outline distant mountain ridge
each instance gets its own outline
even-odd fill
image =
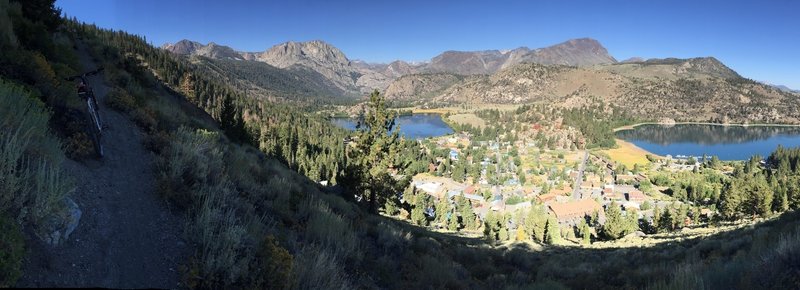
[[[367,63],[362,61],[352,61],[339,49],[323,41],[317,40],[302,42],[287,42],[276,45],[262,52],[241,52],[227,46],[211,43],[206,45],[190,40],[182,40],[173,44],[166,44],[161,47],[175,54],[223,60],[243,60],[263,62],[280,69],[288,70],[297,75],[310,73],[321,75],[331,81],[326,83],[335,87],[325,91],[339,91],[348,96],[354,97],[366,94],[375,89],[385,89],[395,80],[403,76],[421,73],[450,73],[460,75],[471,75],[492,74],[516,64],[526,62],[580,66],[614,63],[617,62],[597,40],[582,37],[548,47],[532,50],[526,47],[509,50],[463,51],[447,51],[433,58],[429,62],[414,64],[399,60],[386,64]]]
[[[382,91],[389,100],[408,104],[519,103],[546,101],[561,106],[579,106],[595,99],[627,107],[632,114],[641,116],[660,115],[700,120],[728,117],[726,110],[739,111],[730,119],[743,121],[747,119],[774,120],[786,117],[800,120],[793,110],[757,110],[746,104],[770,108],[781,102],[793,101],[797,93],[777,89],[747,80],[714,57],[649,59],[631,58],[619,63],[596,39],[579,38],[536,50],[523,47],[510,50],[446,51],[423,63],[396,61],[389,63],[371,63],[350,59],[339,49],[323,41],[287,42],[275,45],[262,52],[241,52],[226,46],[210,43],[206,45],[187,40],[161,46],[166,50],[181,55],[206,58],[194,62],[206,67],[208,72],[222,75],[237,87],[257,96],[292,101],[323,100],[328,103],[337,100],[357,100],[375,89]],[[723,110],[714,110],[703,104],[710,104]]]
[[[533,63],[555,65],[577,66],[581,67],[602,64],[611,64],[617,62],[615,58],[609,54],[606,48],[596,40],[589,38],[581,38],[569,40],[552,46],[532,50],[526,47],[506,51],[496,50],[474,51],[447,51],[433,58],[430,63],[420,68],[420,72],[439,73],[450,73],[463,75],[480,74],[491,74],[508,67],[521,63]]]
[[[767,83],[765,81],[765,85],[766,84],[780,90],[785,92],[796,93],[800,94],[800,90],[796,90],[788,87],[784,85],[780,85]]]

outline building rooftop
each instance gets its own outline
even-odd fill
[[[572,201],[564,203],[553,203],[548,206],[553,212],[559,220],[571,219],[573,218],[580,217],[591,214],[595,211],[602,211],[602,206],[593,199],[582,199],[580,200]]]

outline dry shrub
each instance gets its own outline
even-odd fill
[[[133,96],[129,93],[121,88],[115,87],[106,95],[106,104],[112,108],[124,112],[128,112],[133,111],[136,105],[136,102]]]
[[[343,267],[336,257],[328,252],[316,247],[310,246],[301,250],[295,261],[294,272],[297,282],[296,289],[327,289],[331,290],[340,289],[354,289],[344,272]]]
[[[76,159],[80,159],[90,157],[94,152],[94,147],[93,142],[86,132],[78,132],[68,137],[65,148],[67,155],[71,158]]]
[[[158,122],[154,111],[148,108],[138,108],[132,112],[132,116],[133,120],[136,124],[147,132],[152,132],[157,129]]]
[[[173,141],[157,164],[160,175],[158,179],[158,188],[161,195],[181,207],[189,208],[201,198],[194,193],[198,190],[221,181],[224,168],[222,150],[217,141],[220,137],[218,133],[201,130],[194,132],[190,129],[180,128],[174,135]]]
[[[264,240],[256,255],[258,262],[260,263],[258,275],[255,275],[258,280],[252,284],[257,288],[276,289],[289,289],[293,284],[293,256],[284,248],[280,246],[272,235],[268,235]]]
[[[164,131],[158,131],[154,133],[146,135],[143,140],[145,148],[157,154],[160,154],[170,146],[170,138],[172,137],[168,132]]]

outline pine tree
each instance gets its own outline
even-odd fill
[[[448,229],[451,231],[458,231],[460,224],[459,224],[457,216],[456,217],[455,213],[451,213],[449,219],[448,225]]]
[[[626,218],[623,216],[619,206],[616,202],[612,202],[608,207],[606,211],[606,221],[602,228],[603,234],[608,238],[613,239],[617,239],[622,237],[634,231],[632,227],[630,222],[630,218]]]
[[[773,211],[778,212],[783,212],[788,210],[789,208],[789,204],[788,195],[785,189],[776,192],[777,195],[774,200]]]
[[[674,216],[671,209],[670,208],[666,208],[664,212],[658,221],[658,225],[660,230],[670,232],[674,230],[675,221]]]
[[[553,244],[557,243],[560,239],[560,232],[557,221],[551,216],[547,216],[545,227],[546,229],[544,235],[544,243],[549,244]]]
[[[418,225],[426,226],[428,222],[424,212],[425,210],[425,204],[422,196],[419,194],[415,196],[414,208],[412,208],[411,215],[412,222]]]
[[[370,96],[368,104],[368,110],[364,116],[364,120],[357,127],[356,134],[356,148],[350,148],[348,153],[350,157],[348,161],[349,168],[344,171],[351,176],[347,178],[346,187],[351,188],[355,194],[362,197],[367,203],[370,212],[376,212],[377,206],[383,203],[387,197],[399,191],[400,183],[389,172],[389,167],[404,169],[403,165],[395,164],[393,156],[398,153],[399,139],[398,130],[392,130],[395,125],[395,112],[387,109],[384,99],[376,89]]]
[[[501,226],[499,231],[498,233],[498,237],[499,241],[507,241],[509,238],[508,231],[505,226]]]
[[[734,182],[729,185],[721,192],[717,207],[719,211],[721,217],[728,220],[734,220],[739,216],[740,208],[742,204],[742,187],[741,189],[735,180]]]
[[[524,221],[525,227],[531,237],[533,241],[540,242],[544,242],[547,217],[541,205],[535,205],[528,213],[528,215]]]
[[[444,198],[440,198],[435,207],[435,213],[436,215],[435,220],[437,223],[444,224],[447,222],[447,213],[451,211],[449,203],[447,197],[442,197]]]
[[[661,218],[661,211],[659,207],[657,206],[656,205],[653,211],[653,216],[651,221],[650,222],[650,226],[648,230],[649,235],[650,234],[654,234],[658,233],[660,228],[660,224],[659,222]]]

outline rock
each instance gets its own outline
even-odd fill
[[[76,229],[82,216],[82,212],[76,203],[71,198],[65,198],[58,210],[51,213],[44,218],[42,223],[36,227],[36,235],[45,242],[52,246],[58,245],[62,242],[69,238],[70,234]]]

